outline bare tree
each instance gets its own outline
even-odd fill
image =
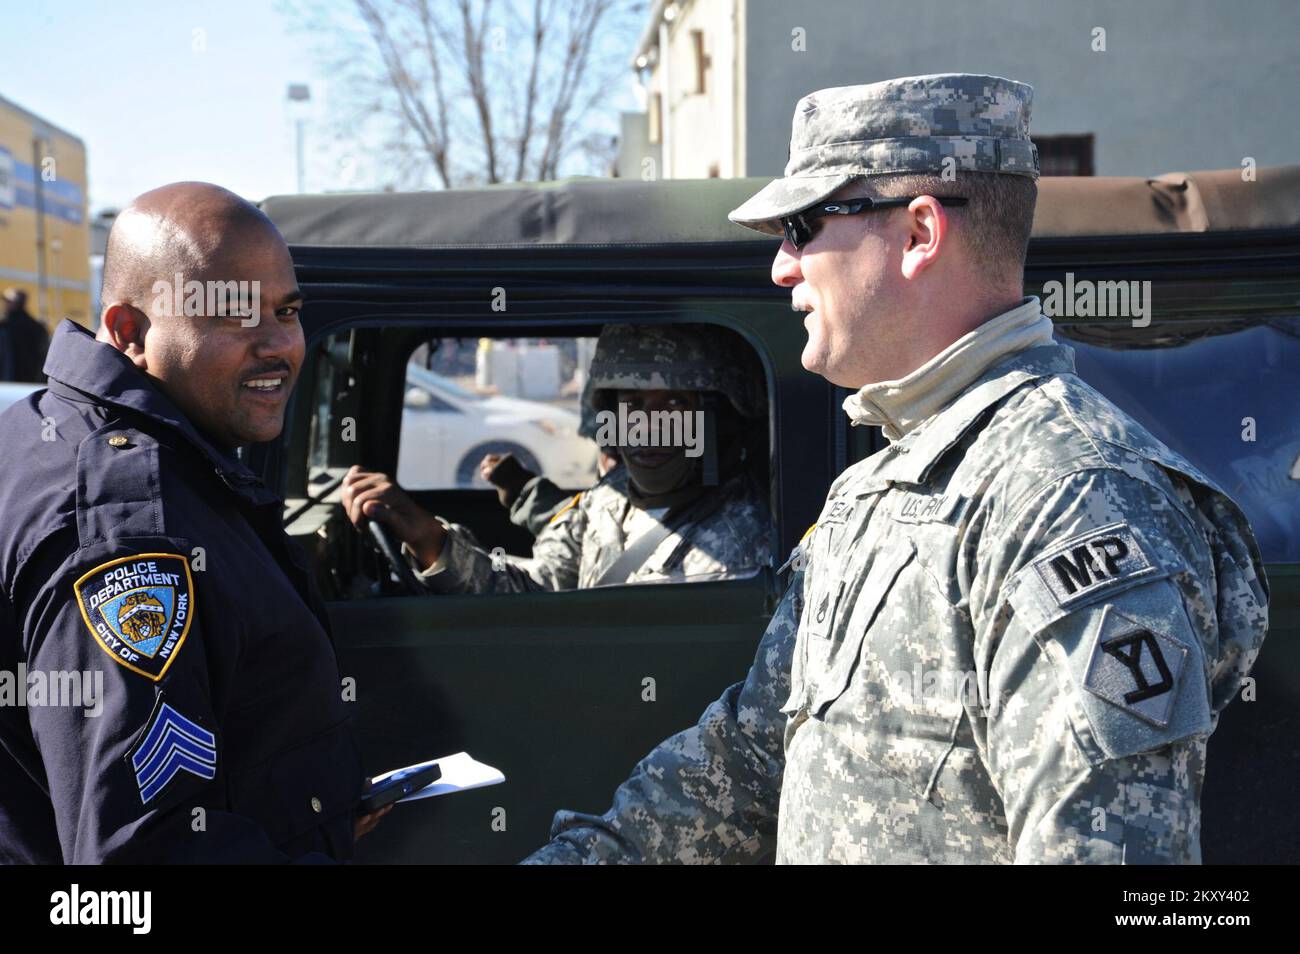
[[[320,39],[351,107],[341,125],[353,134],[374,121],[387,125],[393,148],[444,186],[556,178],[572,165],[586,163],[586,169],[607,159],[616,86],[628,73],[628,59],[647,12],[646,0],[354,0],[346,14],[320,0],[295,5],[300,21]]]

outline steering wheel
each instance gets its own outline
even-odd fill
[[[367,521],[367,532],[404,591],[409,595],[423,595],[427,592],[401,553],[401,547],[388,526],[372,519]]]

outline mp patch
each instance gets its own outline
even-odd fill
[[[160,696],[145,730],[127,755],[136,778],[142,802],[147,804],[160,794],[177,775],[184,771],[207,781],[215,778],[217,757],[216,738],[212,732],[183,715]]]
[[[1091,693],[1160,729],[1167,728],[1175,701],[1179,680],[1189,653],[1188,647],[1172,637],[1143,625],[1123,615],[1112,606],[1105,606],[1083,685]]]
[[[113,560],[96,567],[77,580],[73,587],[83,620],[94,640],[115,662],[156,682],[161,680],[183,645],[194,614],[192,578],[187,560],[177,554],[147,553]]]
[[[1115,523],[1068,539],[1056,545],[1031,563],[1059,607],[1065,608],[1089,601],[1100,593],[1107,592],[1159,573],[1159,569],[1142,549],[1132,529],[1126,523]]]

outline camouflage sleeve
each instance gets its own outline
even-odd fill
[[[535,537],[542,533],[553,518],[568,506],[574,503],[578,495],[562,490],[546,477],[539,476],[531,479],[525,483],[519,495],[510,506],[509,517],[512,523],[527,530]]]
[[[1061,478],[990,518],[976,533],[975,558],[969,574],[977,676],[985,680],[983,719],[975,720],[977,743],[1003,802],[1014,859],[1021,863],[1199,863],[1200,797],[1207,739],[1216,721],[1215,689],[1246,661],[1235,657],[1220,626],[1227,608],[1216,614],[1216,561],[1206,529],[1169,480],[1141,479],[1119,470],[1098,467]]]
[[[535,536],[531,558],[517,561],[535,580],[547,582],[551,589],[573,589],[579,585],[585,535],[590,517],[590,494],[586,492],[576,495],[553,515]]]
[[[436,566],[420,574],[421,581],[427,590],[436,593],[495,593],[574,589],[578,586],[586,507],[574,506],[547,525],[534,543],[532,556],[528,558],[512,556],[501,552],[488,552],[475,544],[469,534],[460,527],[443,522],[447,533],[442,554]]]
[[[790,692],[789,668],[801,608],[802,574],[797,572],[765,632],[746,680],[732,686],[707,708],[696,725],[664,741],[637,765],[632,774],[615,792],[612,806],[602,817],[560,810],[553,821],[551,842],[523,861],[527,864],[691,863],[744,863],[764,860],[775,851],[777,813],[784,762],[783,738],[786,719],[779,710]]]

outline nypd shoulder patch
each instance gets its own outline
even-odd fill
[[[142,803],[147,804],[160,794],[179,773],[185,772],[209,781],[215,777],[217,757],[216,738],[212,732],[183,715],[160,696],[145,730],[138,741],[127,754],[139,788]]]
[[[194,612],[192,579],[187,559],[176,554],[148,553],[113,560],[96,567],[78,579],[73,586],[83,620],[92,638],[117,663],[156,682],[162,679],[184,643]]]

